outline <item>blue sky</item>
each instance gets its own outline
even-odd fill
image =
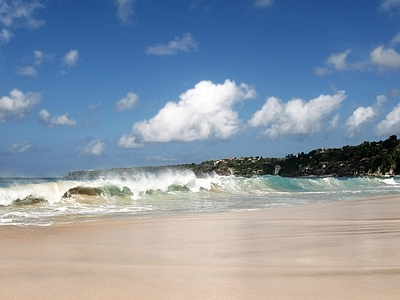
[[[244,0],[240,1],[214,0],[163,1],[159,0],[104,0],[100,1],[42,0],[0,0],[0,176],[64,176],[71,170],[189,163],[222,158],[247,156],[280,157],[321,148],[355,145],[361,142],[385,139],[394,134],[400,135],[400,0],[326,0]]]

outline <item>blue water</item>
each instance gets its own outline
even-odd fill
[[[302,205],[323,202],[359,199],[378,196],[400,194],[400,177],[384,178],[285,178],[278,176],[263,176],[248,178],[216,175],[198,178],[189,170],[164,169],[156,172],[137,172],[120,178],[114,174],[97,178],[70,180],[60,178],[0,179],[0,225],[31,225],[44,226],[52,224],[93,221],[107,219],[144,218],[214,213],[219,212],[266,209],[285,206]]]

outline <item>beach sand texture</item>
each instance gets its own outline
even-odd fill
[[[391,196],[386,198],[335,202],[259,211],[121,221],[111,221],[39,227],[0,226],[0,299],[250,299],[400,299],[400,196]]]

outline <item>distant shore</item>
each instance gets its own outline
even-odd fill
[[[400,299],[400,195],[372,199],[334,202],[247,212],[118,221],[102,221],[91,223],[79,223],[46,227],[24,227],[4,226],[0,227],[1,244],[0,249],[0,293],[4,299],[223,299]]]
[[[308,153],[301,152],[296,155],[289,154],[284,158],[268,158],[260,156],[242,157],[233,157],[206,161],[199,163],[184,164],[155,167],[117,168],[102,170],[78,171],[70,171],[66,178],[96,177],[113,174],[120,176],[124,174],[129,174],[136,171],[150,171],[161,170],[167,168],[179,168],[192,170],[198,176],[202,176],[206,174],[231,175],[246,177],[250,177],[260,175],[278,175],[286,177],[293,177],[310,176],[323,177],[327,176],[332,177],[377,176],[389,176],[400,175],[400,141],[396,135],[392,135],[387,140],[376,142],[363,142],[362,144],[354,146],[344,146],[340,148],[314,149]]]

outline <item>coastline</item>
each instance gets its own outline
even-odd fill
[[[70,171],[65,178],[73,178],[92,177],[97,178],[106,174],[112,174],[120,176],[125,173],[150,170],[161,170],[167,168],[182,168],[191,170],[198,176],[203,176],[204,174],[235,175],[243,177],[247,177],[267,175],[279,175],[285,177],[306,177],[310,176],[321,177],[331,176],[336,177],[364,177],[389,176],[400,175],[400,157],[398,153],[400,142],[396,135],[391,135],[387,140],[376,142],[370,142],[366,141],[356,146],[344,146],[340,148],[322,148],[315,149],[307,153],[301,152],[296,155],[292,154],[287,154],[285,158],[275,158],[258,156],[244,157],[232,157],[206,161],[197,163],[163,166],[154,167],[154,166],[130,168],[116,168],[99,170],[81,171]]]
[[[24,227],[0,226],[0,278],[2,282],[0,293],[4,299],[246,299],[400,299],[400,293],[400,209],[400,195],[378,198],[332,202],[245,212],[233,212],[202,215],[70,224],[45,227]]]

